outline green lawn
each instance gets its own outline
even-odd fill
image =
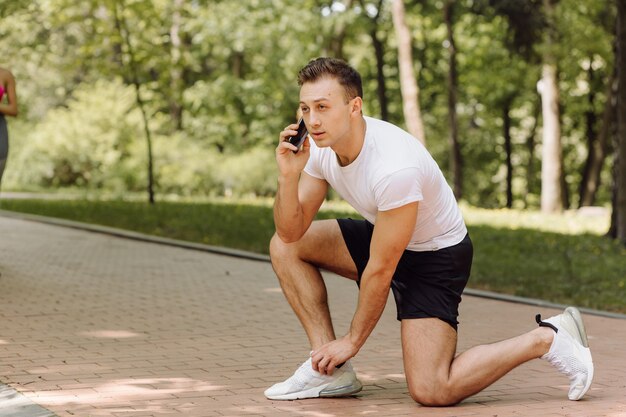
[[[602,236],[608,225],[606,216],[583,216],[571,214],[556,216],[545,216],[535,212],[478,209],[462,207],[475,248],[475,255],[470,287],[604,310],[626,313],[626,248]],[[132,230],[160,236],[246,250],[266,254],[268,243],[273,233],[272,205],[266,203],[202,202],[160,202],[154,206],[141,202],[69,200],[2,200],[2,209],[62,218]],[[355,216],[354,212],[342,204],[329,204],[320,214],[320,218]]]

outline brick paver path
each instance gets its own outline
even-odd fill
[[[567,401],[567,379],[544,361],[537,360],[520,367],[483,392],[451,408],[426,408],[416,405],[407,394],[394,306],[390,302],[377,328],[353,362],[365,387],[357,397],[284,402],[266,400],[261,393],[267,386],[290,375],[309,353],[306,339],[282,295],[268,263],[240,259],[187,249],[138,241],[0,216],[0,380],[58,416],[297,416],[320,417],[347,416],[626,416],[626,320],[587,315],[586,320],[596,367],[596,379],[584,401]],[[553,315],[556,310],[466,296],[461,309],[460,352],[475,344],[507,338],[534,327],[534,314]],[[356,287],[347,280],[327,274],[331,306],[339,335],[345,331],[356,303]]]

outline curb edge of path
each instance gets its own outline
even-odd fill
[[[0,417],[57,417],[56,414],[34,402],[27,396],[8,385],[0,383]]]
[[[270,256],[246,251],[191,242],[161,237],[110,227],[51,217],[4,210],[0,210],[0,216],[17,219],[37,222],[57,226],[70,228],[129,239],[206,252],[254,261],[270,262]],[[503,294],[484,290],[465,288],[464,294],[476,297],[548,308],[563,309],[568,305],[555,303],[539,299]],[[582,307],[578,307],[580,311],[587,314],[618,319],[626,319],[626,314],[605,311]]]

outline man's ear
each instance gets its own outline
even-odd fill
[[[351,113],[355,115],[359,115],[359,117],[362,113],[362,104],[363,106],[362,98],[357,96],[351,100]]]

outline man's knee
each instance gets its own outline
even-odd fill
[[[460,400],[454,396],[452,390],[447,384],[442,382],[440,383],[433,381],[423,381],[419,383],[411,383],[408,385],[410,397],[418,403],[424,406],[437,407],[456,405]]]
[[[293,252],[293,245],[288,244],[281,240],[277,233],[274,234],[270,241],[269,250],[271,260],[273,264],[281,260],[290,255],[291,252]]]
[[[298,242],[290,243],[286,243],[275,233],[271,239],[269,247],[270,259],[274,268],[280,267],[280,265],[288,264],[293,264],[293,261],[297,259],[299,250]]]

